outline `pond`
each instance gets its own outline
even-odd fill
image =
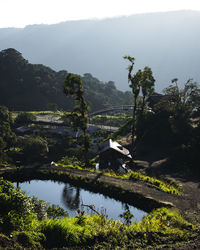
[[[107,215],[111,219],[118,219],[122,220],[120,215],[128,209],[134,216],[133,221],[140,221],[147,213],[130,205],[121,202],[98,193],[94,193],[70,184],[48,180],[32,180],[28,182],[19,183],[20,188],[24,190],[27,195],[38,197],[36,198],[44,200],[50,204],[55,204],[60,206],[64,208],[68,212],[70,216],[77,216],[77,209],[84,210],[87,214],[91,214],[92,210],[86,206],[90,205],[94,205],[94,209],[98,212]]]

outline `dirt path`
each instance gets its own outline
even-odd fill
[[[111,185],[122,188],[131,192],[143,195],[147,198],[152,199],[159,201],[163,203],[167,203],[172,204],[172,206],[181,210],[184,214],[188,215],[188,219],[192,219],[190,215],[194,214],[196,219],[200,225],[200,182],[196,182],[188,181],[181,179],[174,179],[182,185],[183,190],[183,194],[180,196],[166,193],[162,191],[157,190],[148,186],[143,182],[127,180],[115,177],[112,177],[93,172],[88,171],[69,168],[59,167],[51,167],[51,170],[60,171],[66,172],[72,175],[77,175],[81,176],[86,177],[91,180],[97,180],[106,184]],[[44,170],[48,168],[44,166],[39,169]],[[49,166],[48,169],[49,171]]]

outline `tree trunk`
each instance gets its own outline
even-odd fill
[[[85,167],[87,167],[89,163],[88,158],[88,151],[86,137],[86,131],[84,128],[83,132],[84,136],[84,153],[85,163]]]
[[[133,115],[132,130],[132,138],[131,138],[132,140],[131,145],[132,143],[131,152],[132,160],[133,160],[135,148],[135,136],[136,132],[135,134],[136,130],[135,132],[136,128],[136,119],[137,103],[137,96],[134,96],[134,102]]]
[[[144,95],[143,94],[142,105],[141,113],[143,113],[145,104],[145,100],[146,96]]]

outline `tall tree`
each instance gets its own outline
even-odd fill
[[[142,71],[140,70],[135,74],[133,75],[132,73],[134,65],[135,58],[130,56],[126,56],[123,58],[127,60],[131,63],[130,64],[128,67],[128,82],[130,82],[130,85],[129,85],[132,90],[132,91],[134,98],[134,104],[132,118],[132,126],[131,131],[132,137],[131,135],[132,141],[132,147],[131,154],[133,159],[133,157],[135,144],[136,128],[136,117],[137,105],[137,101],[139,96],[140,90],[140,83],[142,75]]]
[[[141,113],[145,112],[144,111],[145,104],[147,99],[154,91],[154,84],[155,80],[153,76],[151,68],[146,66],[142,72],[142,70],[138,70],[135,74],[132,74],[132,73],[134,66],[135,58],[130,56],[124,56],[124,59],[128,60],[130,63],[128,67],[128,82],[130,82],[130,85],[129,85],[132,90],[133,95],[134,99],[133,115],[132,124],[132,158],[133,156],[136,144],[136,121],[138,110],[138,105],[139,95],[141,91],[142,93],[142,100]]]
[[[75,74],[69,73],[66,78],[65,82],[64,83],[64,92],[66,96],[71,96],[74,98],[75,102],[73,111],[68,115],[72,129],[77,130],[81,129],[80,130],[84,133],[80,136],[80,143],[82,147],[83,145],[83,153],[85,160],[85,166],[88,165],[88,154],[90,147],[90,137],[86,132],[86,131],[88,127],[88,117],[87,113],[89,108],[89,104],[85,101],[83,94],[84,94],[83,90],[82,81],[80,76]]]
[[[141,86],[142,92],[142,113],[144,110],[146,101],[150,95],[152,95],[154,92],[154,86],[155,80],[153,76],[151,68],[146,66],[143,71],[142,74]]]
[[[172,84],[176,84],[170,86],[164,90],[165,97],[160,103],[168,113],[170,123],[172,130],[177,137],[176,141],[185,142],[191,137],[189,132],[192,128],[191,125],[191,121],[192,116],[198,114],[200,107],[200,89],[197,83],[192,81],[190,78],[185,84],[184,88],[179,88],[178,83],[178,79],[176,78],[172,80]]]
[[[191,79],[190,79],[185,83],[184,88],[180,89],[178,85],[178,79],[176,78],[171,80],[172,84],[176,83],[174,87],[174,85],[170,85],[168,88],[164,89],[164,93],[167,98],[164,98],[163,102],[167,105],[168,103],[168,110],[173,114],[178,112],[186,114],[189,118],[193,113],[200,111],[200,89],[198,84]]]

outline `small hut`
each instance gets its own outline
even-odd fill
[[[99,169],[105,169],[109,168],[115,170],[115,171],[119,170],[123,170],[128,171],[124,162],[128,160],[131,160],[132,158],[128,149],[125,148],[115,141],[112,141],[112,139],[109,139],[109,140],[99,145],[98,148],[97,154],[99,154],[100,161],[99,162]]]

